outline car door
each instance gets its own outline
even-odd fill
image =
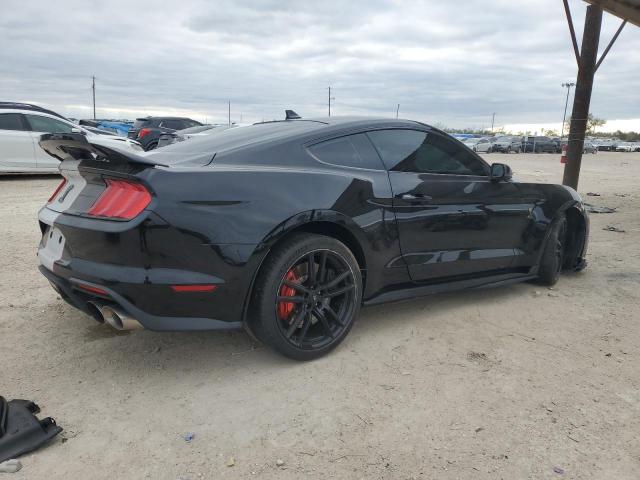
[[[489,166],[477,155],[464,148],[445,135],[437,132],[405,129],[375,130],[367,133],[387,167],[394,197],[393,204],[398,226],[402,256],[406,262],[412,280],[418,282],[443,280],[470,274],[488,274],[509,269],[521,243],[523,234],[529,223],[530,205],[522,201],[518,185],[510,181],[493,182],[489,176]]]
[[[0,113],[0,171],[28,171],[36,168],[35,151],[34,143],[31,135],[27,127],[26,122],[21,113]]]
[[[48,154],[41,148],[38,143],[42,134],[47,133],[71,133],[76,127],[72,124],[53,117],[35,113],[25,114],[29,127],[31,131],[31,135],[36,146],[35,156],[36,160],[36,165],[39,170],[53,171],[57,171],[59,165],[59,161]]]
[[[488,139],[481,139],[476,145],[475,151],[479,152],[484,152],[486,153],[491,145]]]

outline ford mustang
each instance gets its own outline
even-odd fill
[[[515,181],[508,165],[487,164],[478,154],[440,130],[415,121],[368,118],[301,119],[290,111],[286,119],[232,129],[145,153],[92,143],[88,137],[74,133],[41,135],[40,146],[60,163],[63,181],[38,214],[42,238],[38,251],[41,272],[66,301],[98,320],[119,329],[144,328],[157,331],[243,329],[285,356],[302,360],[317,358],[337,346],[349,332],[361,307],[445,291],[531,280],[552,285],[562,271],[584,269],[588,235],[588,218],[578,193],[565,186]]]

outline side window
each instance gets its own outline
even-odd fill
[[[385,130],[369,132],[368,134],[389,170],[407,172],[485,176],[487,174],[485,164],[474,154],[454,141],[435,133],[429,133],[411,130],[399,130]]]
[[[0,130],[4,130],[23,131],[24,129],[20,114],[16,113],[0,113]]]
[[[181,120],[165,120],[159,125],[162,127],[178,130],[185,128],[186,128]]]
[[[311,146],[308,149],[311,154],[318,159],[326,163],[343,166],[379,170],[384,170],[384,167],[377,153],[369,140],[365,134],[355,134],[325,141]]]
[[[32,131],[48,133],[72,133],[73,126],[61,121],[43,116],[26,114],[26,116]]]

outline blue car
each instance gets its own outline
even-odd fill
[[[132,126],[132,123],[111,121],[102,121],[98,126],[99,129],[101,129],[112,132],[120,136],[126,137],[128,133]]]

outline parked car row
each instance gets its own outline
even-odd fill
[[[10,102],[0,102],[0,173],[58,173],[59,161],[48,154],[38,145],[41,135],[45,133],[77,133],[85,135],[90,142],[107,148],[116,146],[133,151],[142,152],[142,147],[137,141],[105,132],[96,132],[96,128],[77,125],[55,112],[30,104]]]
[[[562,139],[543,136],[510,136],[506,135],[491,137],[476,137],[469,135],[456,134],[455,137],[472,150],[479,153],[492,153],[496,152],[509,153],[533,152],[534,153],[561,153],[563,146],[567,144],[567,139]],[[640,152],[640,142],[612,142],[604,143],[598,140],[585,140],[583,147],[583,153],[595,154],[599,151]]]
[[[510,153],[530,152],[537,153],[541,153],[545,152],[552,153],[560,153],[560,147],[559,139],[554,139],[544,136],[506,136],[475,138],[467,138],[463,140],[463,143],[474,151],[481,153],[491,153],[495,152]]]

